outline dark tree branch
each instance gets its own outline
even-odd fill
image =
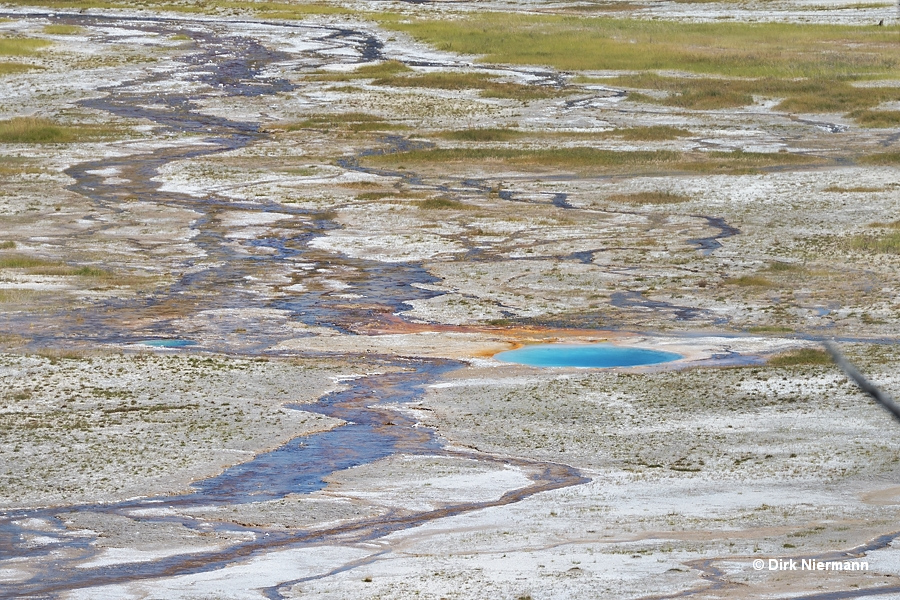
[[[839,351],[835,345],[829,342],[823,341],[822,343],[834,361],[857,386],[887,410],[900,422],[900,408],[890,395],[882,391],[864,377]]]

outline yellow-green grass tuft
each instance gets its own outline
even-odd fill
[[[410,72],[413,70],[402,62],[395,60],[391,60],[369,65],[365,65],[356,69],[352,74],[364,78],[383,78],[392,76],[401,73]]]
[[[767,361],[770,366],[779,367],[799,366],[808,365],[827,365],[832,364],[832,360],[829,354],[823,350],[808,348],[804,348],[776,355],[772,357]]]
[[[5,75],[17,74],[41,68],[39,66],[15,62],[0,62],[0,76]]]
[[[51,24],[43,27],[43,33],[54,35],[76,35],[84,32],[83,28],[78,26],[65,24]]]
[[[12,249],[16,248],[16,242],[11,240],[5,240],[1,242],[0,243],[0,249]]]

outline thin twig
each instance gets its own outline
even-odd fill
[[[880,390],[860,373],[839,351],[835,345],[824,340],[822,343],[834,361],[859,388],[874,399],[894,416],[900,422],[900,408],[890,395]]]

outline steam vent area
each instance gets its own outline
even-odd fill
[[[894,0],[97,0],[0,0],[0,600],[789,600],[900,599],[900,422],[880,405],[900,396],[900,15]]]

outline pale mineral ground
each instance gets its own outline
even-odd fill
[[[822,352],[820,340],[834,340],[857,367],[887,392],[900,394],[900,16],[891,2],[786,1],[374,2],[95,1],[0,1],[0,598],[119,599],[417,599],[900,598],[900,425],[859,391]],[[494,355],[529,343],[614,343],[677,353],[683,357],[667,364],[615,369],[539,368],[500,362]],[[860,571],[769,570],[769,560],[866,562]]]

